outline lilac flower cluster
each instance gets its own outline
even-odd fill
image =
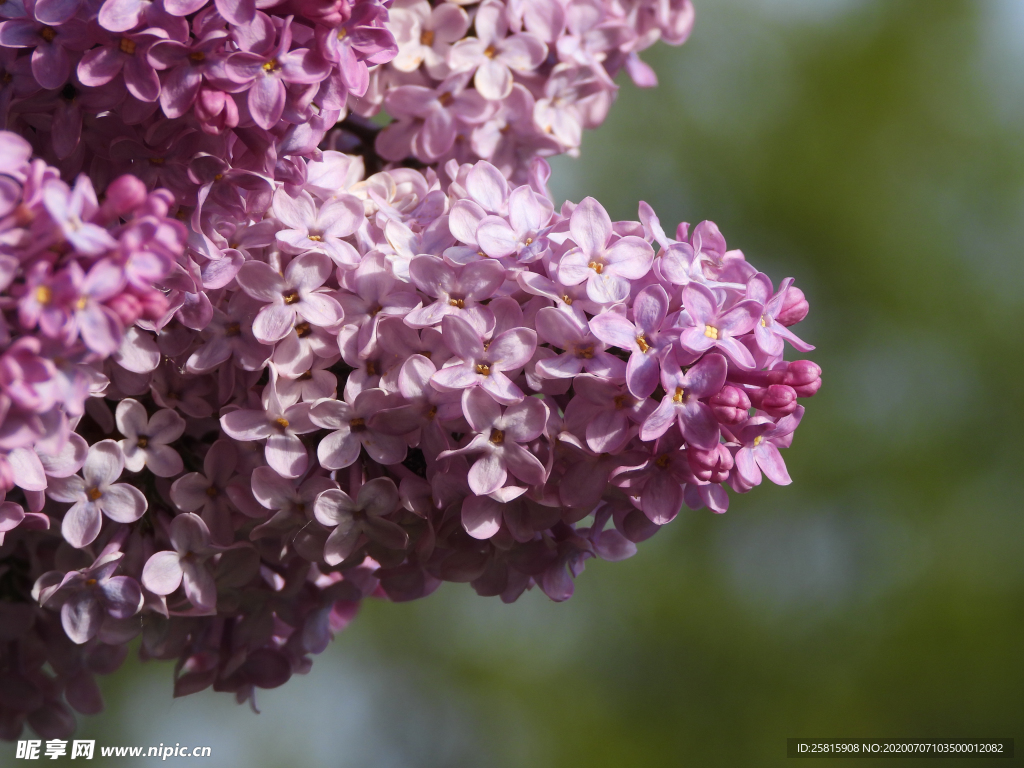
[[[602,124],[618,89],[613,79],[624,68],[638,87],[652,87],[658,82],[652,69],[637,54],[659,40],[678,46],[688,39],[695,18],[690,0],[499,0],[435,2],[424,0],[395,0],[389,11],[399,54],[386,65],[372,70],[367,93],[352,106],[361,115],[373,115],[382,107],[394,120],[375,140],[379,156],[396,162],[410,155],[422,162],[443,167],[451,158],[462,164],[488,159],[508,178],[524,184],[531,159],[568,152],[577,155],[583,129]]]
[[[127,652],[116,644],[82,649],[76,647],[97,634],[103,613],[122,622],[140,611],[142,599],[139,583],[125,575],[113,576],[122,555],[110,548],[94,558],[87,552],[73,550],[97,539],[104,515],[124,530],[148,509],[145,496],[134,486],[116,482],[126,461],[117,444],[107,439],[90,446],[79,428],[109,386],[109,366],[138,375],[154,369],[160,356],[155,344],[146,339],[136,324],[162,319],[170,311],[166,295],[155,286],[168,276],[186,244],[186,227],[166,214],[173,197],[165,191],[148,192],[143,182],[129,175],[112,181],[101,204],[88,177],[82,175],[69,187],[54,168],[35,158],[28,142],[10,132],[0,132],[0,451],[0,688],[0,738],[14,738],[26,718],[40,734],[64,734],[74,724],[61,697],[81,712],[96,712],[100,702],[92,674],[113,671]],[[71,503],[58,532],[48,497]],[[24,599],[29,597],[60,612],[56,620]],[[42,669],[48,663],[59,675],[54,679]]]
[[[602,122],[616,91],[611,78],[624,67],[642,87],[655,81],[637,54],[660,38],[678,45],[688,36],[693,15],[689,0],[484,0],[478,3],[214,0],[6,0],[0,14],[0,120],[19,134],[0,132],[0,686],[0,736],[15,739],[26,723],[45,738],[67,737],[75,716],[103,707],[94,676],[115,670],[140,634],[142,657],[176,661],[175,696],[212,687],[255,705],[255,693],[305,671],[368,596],[403,602],[427,596],[448,580],[509,602],[535,586],[554,600],[568,599],[587,558],[622,560],[687,506],[725,512],[731,490],[744,494],[762,481],[791,482],[782,455],[822,379],[817,364],[784,359],[785,348],[812,350],[791,330],[809,311],[803,293],[787,278],[777,288],[707,221],[668,236],[650,207],[641,202],[638,221],[614,221],[593,197],[556,208],[547,190],[547,155],[576,150],[582,129]],[[381,131],[364,120],[382,107],[395,119]]]
[[[365,94],[371,68],[393,57],[398,50],[387,26],[388,10],[380,0],[290,0],[284,4],[251,0],[8,0],[0,6],[0,66],[0,124],[31,138],[38,154],[58,165],[66,175],[88,170],[99,187],[105,186],[109,165],[171,189],[183,204],[194,206],[204,184],[222,171],[200,157],[230,157],[249,179],[289,179],[303,168],[297,157],[314,154],[325,133],[346,114],[348,98]]]

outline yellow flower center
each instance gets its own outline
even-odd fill
[[[350,429],[354,431],[360,431],[365,429],[365,420],[362,418],[355,418],[350,420]]]
[[[120,40],[119,47],[120,51],[128,55],[134,55],[136,48],[136,43],[132,40],[128,38],[123,38]]]
[[[82,296],[75,302],[76,309],[80,310],[84,310],[88,305],[88,297]]]
[[[485,56],[492,59],[496,56],[498,52],[495,46],[492,44],[487,47],[484,52]]]
[[[496,429],[492,429],[489,439],[493,444],[499,445],[503,443],[504,439],[504,431]]]
[[[303,338],[307,336],[311,333],[311,325],[307,322],[301,322],[295,326],[296,333],[299,338]]]
[[[225,336],[230,337],[236,337],[240,335],[241,331],[240,324],[237,322],[233,322],[228,324],[225,328]]]
[[[425,46],[431,46],[433,43],[435,38],[435,34],[433,30],[428,30],[426,29],[422,31],[420,38],[420,43]]]
[[[46,286],[41,286],[36,289],[35,296],[37,302],[44,305],[49,304],[52,299],[52,290]]]
[[[719,337],[719,332],[717,328],[706,324],[704,335],[708,338],[716,341]]]
[[[205,490],[205,494],[211,498],[216,498],[219,493],[217,487],[211,486]]]
[[[567,306],[571,306],[574,300],[567,294],[562,294],[561,299]]]
[[[44,26],[39,32],[40,36],[48,43],[52,42],[56,38],[57,33],[55,29],[49,26]]]
[[[138,447],[144,449],[148,447],[148,436],[140,435],[137,439],[137,443]]]
[[[96,487],[91,487],[86,492],[87,498],[91,501],[99,500],[102,496],[102,492]]]
[[[594,355],[593,345],[586,345],[582,346],[577,346],[576,351],[577,357],[584,359],[592,359]]]
[[[278,417],[274,422],[282,429],[287,429],[289,426],[289,421],[283,417]]]
[[[309,235],[308,238],[309,240],[317,242],[321,242],[323,238],[319,235]]]
[[[636,337],[636,342],[640,349],[642,353],[647,353],[651,348],[650,344],[646,340],[645,335],[642,333]]]
[[[98,580],[94,578],[91,578],[86,581],[86,586],[92,587],[95,586],[98,582]]]
[[[284,295],[284,303],[287,305],[291,305],[297,303],[300,299],[299,294],[294,290]]]
[[[187,57],[193,62],[198,63],[205,61],[205,54],[200,51],[196,51],[192,53]]]
[[[588,267],[594,270],[597,274],[601,274],[603,271],[603,264],[595,261],[590,261]]]
[[[766,319],[763,315],[760,320],[760,324],[762,327],[766,327]]]
[[[754,447],[756,447],[760,445],[763,440],[763,436],[759,435],[757,436],[756,436],[753,443]]]
[[[662,469],[666,468],[670,460],[670,459],[668,454],[662,454],[655,462],[655,464],[658,468]]]
[[[478,374],[485,376],[489,376],[490,372],[490,365],[481,363],[476,365],[475,369]]]
[[[687,400],[687,395],[684,388],[680,387],[676,387],[675,392],[673,395],[673,401],[677,403],[683,403]]]
[[[465,307],[465,304],[463,299],[450,298],[448,302],[449,305],[461,309]]]
[[[267,73],[271,73],[278,70],[280,67],[279,63],[276,58],[268,61],[262,65],[262,69]]]

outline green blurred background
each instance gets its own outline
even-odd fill
[[[660,75],[661,87],[643,92],[626,83],[606,125],[586,136],[580,158],[554,162],[554,190],[559,199],[594,195],[618,218],[635,218],[638,199],[650,201],[665,224],[713,218],[733,246],[776,279],[794,275],[813,308],[800,334],[816,345],[825,380],[786,456],[795,484],[734,497],[727,515],[687,511],[624,563],[590,562],[572,601],[556,606],[536,591],[509,607],[455,584],[416,604],[370,603],[306,675],[262,696],[259,717],[219,693],[172,700],[169,667],[134,663],[104,684],[109,711],[84,723],[81,733],[104,744],[211,744],[216,766],[530,766],[783,766],[787,737],[1015,737],[1024,752],[1024,519],[1022,515],[1024,252],[1024,1],[697,0],[697,25],[691,42],[679,49],[658,46],[644,54]]]

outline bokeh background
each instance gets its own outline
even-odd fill
[[[132,663],[104,684],[109,710],[82,723],[81,735],[105,745],[179,743],[213,746],[211,766],[546,767],[772,766],[785,764],[786,737],[1015,737],[1024,752],[1024,382],[1024,1],[1015,0],[697,0],[697,25],[690,43],[679,49],[658,46],[644,55],[661,76],[660,88],[641,92],[625,82],[609,121],[584,139],[581,159],[561,158],[553,165],[558,200],[594,195],[618,218],[636,218],[638,199],[650,201],[664,222],[716,220],[730,243],[776,279],[793,275],[811,300],[812,313],[800,330],[826,374],[786,459],[795,483],[734,497],[726,515],[687,511],[625,563],[590,562],[571,601],[556,606],[536,591],[510,607],[453,584],[417,604],[368,603],[357,621],[315,663],[313,673],[260,696],[260,716],[213,692],[172,701],[169,667]]]

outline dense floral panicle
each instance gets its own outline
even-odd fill
[[[690,0],[553,0],[442,2],[192,0],[8,1],[0,15],[0,120],[29,139],[0,131],[0,636],[0,676],[21,695],[0,701],[0,738],[16,738],[26,724],[48,739],[68,736],[77,713],[102,709],[94,676],[114,671],[139,633],[143,658],[176,659],[175,696],[213,687],[255,704],[255,689],[281,686],[351,621],[364,597],[417,600],[451,580],[509,602],[535,587],[556,601],[569,598],[587,559],[622,560],[688,506],[726,512],[730,493],[791,480],[782,456],[822,380],[817,364],[783,356],[814,349],[792,330],[809,312],[806,298],[789,277],[775,287],[709,222],[679,225],[670,238],[651,207],[641,202],[637,221],[615,221],[593,197],[556,207],[547,190],[549,155],[576,151],[583,128],[600,124],[615,96],[614,76],[624,68],[640,87],[656,81],[637,54],[659,39],[680,45],[694,21]],[[383,108],[393,120],[382,130],[366,119]]]

